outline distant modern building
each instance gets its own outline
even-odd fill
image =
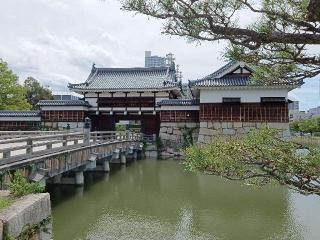
[[[308,114],[312,117],[319,117],[320,115],[320,106],[317,106],[319,107],[309,109],[308,112]]]
[[[151,51],[145,51],[145,67],[149,68],[152,67],[162,67],[171,66],[174,62],[173,54],[171,53],[167,54],[165,57],[155,56],[157,55],[152,56],[151,53]]]
[[[311,118],[311,116],[308,112],[295,110],[290,110],[289,113],[289,121],[300,121],[305,120]]]

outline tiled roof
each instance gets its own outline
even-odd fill
[[[195,99],[170,99],[166,100],[163,100],[158,103],[158,105],[163,106],[187,106],[198,105],[199,103],[199,101]]]
[[[214,78],[205,78],[191,82],[191,86],[202,87],[208,86],[211,87],[233,86],[246,86],[251,84],[250,77],[248,76],[244,76],[246,77],[234,77]]]
[[[261,84],[253,82],[250,75],[244,75],[235,73],[231,75],[227,73],[232,73],[235,69],[243,64],[245,68],[249,69],[251,73],[254,71],[251,67],[244,63],[235,61],[231,61],[218,70],[211,74],[201,79],[190,81],[190,87],[218,87],[251,86],[286,86],[290,85],[295,86],[304,84],[302,81],[296,82],[298,81],[275,81],[271,83]]]
[[[227,77],[229,76],[226,77],[209,79],[211,78],[205,78],[193,81],[190,82],[191,87],[219,87],[246,86],[257,86],[255,87],[264,86],[298,86],[303,84],[303,81],[290,81],[276,82],[263,84],[255,83],[251,80],[250,76],[233,76]]]
[[[40,100],[37,105],[40,106],[89,106],[91,105],[87,102],[82,100]]]
[[[5,110],[1,110],[0,113],[0,117],[40,117],[40,111],[15,111]]]
[[[236,61],[231,61],[229,62],[223,66],[213,73],[205,77],[206,78],[214,78],[218,76],[230,68],[235,64],[238,62]]]
[[[164,67],[142,68],[97,68],[93,67],[91,73],[85,83],[77,84],[69,84],[69,88],[73,90],[112,90],[135,89],[157,89],[174,88],[178,88],[178,81],[176,83],[175,70],[170,68]]]

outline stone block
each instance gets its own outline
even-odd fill
[[[159,136],[162,140],[166,140],[167,139],[166,136],[168,134],[164,133],[161,133],[160,131]]]
[[[166,133],[167,131],[167,127],[161,127],[160,129],[160,133]]]
[[[282,137],[286,139],[290,139],[291,138],[291,134],[290,130],[284,130],[282,133]]]
[[[280,123],[271,122],[267,123],[268,127],[276,129],[280,129],[280,130],[284,129],[288,129],[289,128],[289,124],[287,123]]]
[[[181,131],[179,130],[173,130],[173,135],[178,135],[179,136],[183,135]]]
[[[198,139],[198,143],[204,143],[205,142],[204,137],[204,135],[199,135]]]
[[[199,124],[195,122],[187,122],[186,125],[187,128],[194,128],[199,126]]]
[[[234,127],[235,128],[242,128],[243,125],[242,122],[235,122],[233,123]]]
[[[231,122],[222,122],[221,124],[221,128],[225,129],[228,128],[233,128],[233,123]]]
[[[213,128],[213,122],[209,122],[207,123],[208,127],[207,125],[208,128]]]
[[[225,135],[235,135],[236,133],[235,129],[227,128],[228,129],[223,129],[223,132],[221,132]]]
[[[21,198],[16,201],[9,207],[0,213],[0,219],[3,224],[4,233],[15,238],[19,236],[24,229],[25,226],[30,225],[37,224],[46,219],[51,215],[50,197],[49,193],[43,193],[39,194],[33,194],[25,196]]]
[[[259,129],[268,127],[267,123],[263,123],[260,122],[256,123],[256,127],[259,128]]]
[[[257,126],[255,122],[243,122],[243,127],[256,127]]]
[[[172,127],[168,127],[167,129],[167,133],[170,134],[174,133],[173,132],[173,128]]]
[[[211,136],[217,135],[217,130],[210,129],[206,128],[202,128],[201,127],[200,132],[199,134]]]
[[[221,122],[213,122],[212,125],[213,129],[221,129]]]
[[[200,122],[200,128],[207,128],[208,127],[208,123],[206,122]]]

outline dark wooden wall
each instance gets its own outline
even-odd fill
[[[83,111],[42,111],[41,114],[42,121],[49,122],[84,122],[85,114],[85,112]]]
[[[222,121],[245,122],[289,122],[288,111],[288,103],[284,102],[282,103],[246,103],[236,104],[214,103],[206,103],[200,104],[200,121]]]
[[[198,122],[199,120],[199,111],[188,111],[178,110],[176,111],[161,111],[160,116],[160,121],[163,122]]]
[[[38,130],[40,127],[40,122],[26,121],[0,121],[0,131],[16,131],[20,130],[24,131],[33,130]]]

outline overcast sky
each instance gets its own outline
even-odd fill
[[[48,85],[55,91],[67,91],[67,82],[75,83],[84,81],[90,72],[93,61],[99,67],[135,67],[144,65],[144,50],[151,50],[154,55],[164,55],[169,52],[175,53],[176,63],[181,66],[184,81],[200,78],[212,72],[225,63],[222,54],[227,44],[223,42],[215,43],[205,43],[198,45],[189,43],[184,39],[166,36],[161,34],[161,22],[140,15],[135,17],[132,13],[121,11],[119,2],[114,0],[1,0],[0,27],[1,31],[0,38],[0,58],[6,61],[22,81],[28,76],[32,76],[41,81],[44,85]],[[301,109],[305,110],[320,105],[319,84],[318,79],[311,79],[300,89],[293,91],[290,96],[300,101]],[[240,16],[246,20],[248,16]]]

